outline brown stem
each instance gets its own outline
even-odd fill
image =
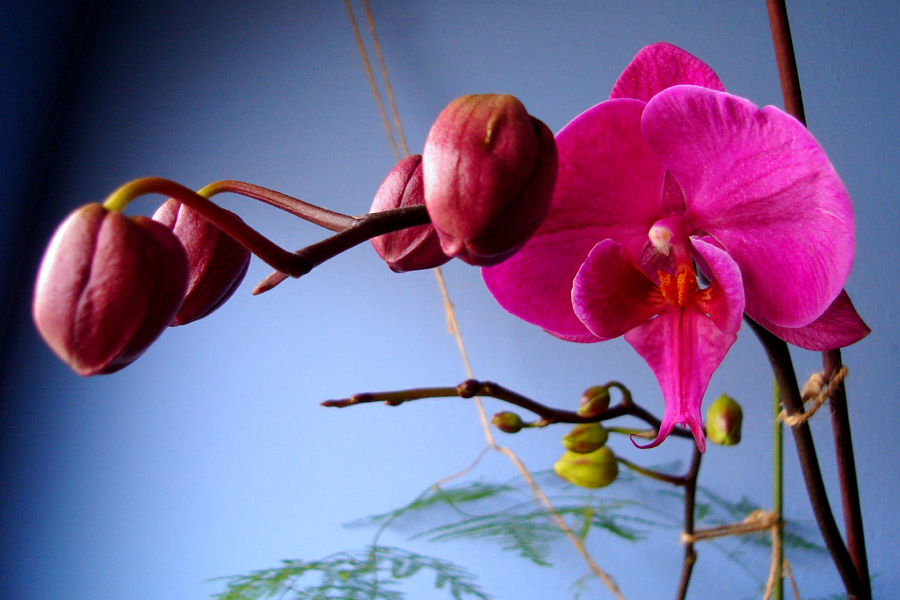
[[[394,407],[408,401],[428,398],[451,397],[471,398],[477,396],[492,397],[525,409],[540,416],[542,426],[557,423],[586,423],[603,421],[626,415],[633,416],[642,420],[655,429],[659,428],[661,421],[626,397],[618,404],[595,416],[585,417],[575,412],[549,407],[492,382],[470,379],[455,387],[435,387],[383,392],[369,392],[351,395],[349,398],[323,401],[321,406],[341,408],[366,403],[383,402]],[[672,430],[671,435],[693,440],[692,434],[684,428],[677,427]]]
[[[841,381],[830,399],[833,433],[848,549],[861,584],[862,598],[871,598],[871,592],[855,464],[844,385]],[[780,81],[786,111],[806,125],[806,120],[787,12],[784,0],[766,0]],[[823,361],[827,381],[841,366],[841,354],[839,349],[823,352]]]
[[[848,410],[844,382],[840,380],[830,392],[829,400],[837,469],[839,479],[847,546],[859,576],[863,591],[863,598],[871,598],[871,592],[863,525]],[[830,381],[834,373],[838,371],[842,365],[840,349],[822,353],[826,380]]]
[[[684,477],[685,496],[684,509],[684,533],[691,537],[695,532],[695,510],[697,481],[702,455],[698,448],[694,446],[690,467]],[[693,571],[693,567],[697,560],[697,554],[692,541],[685,542],[683,564],[676,595],[676,600],[683,600],[686,596],[689,582]]]
[[[294,272],[288,273],[278,269],[259,283],[253,291],[254,295],[269,291],[289,276],[298,277],[306,274],[317,266],[341,253],[374,237],[399,230],[430,223],[430,218],[424,205],[416,205],[373,213],[357,218],[355,224],[321,241],[294,252]]]
[[[216,205],[207,198],[188,188],[171,180],[153,177],[134,180],[125,184],[113,192],[103,204],[108,210],[122,210],[132,199],[145,194],[159,194],[173,198],[196,211],[265,262],[278,270],[293,274],[295,259],[292,253],[280,247],[249,226],[233,213]]]
[[[238,194],[261,201],[321,227],[338,232],[353,226],[358,222],[360,218],[339,213],[317,206],[279,192],[253,184],[232,180],[221,180],[207,185],[196,193],[202,196],[209,197],[217,194],[229,192]]]
[[[851,600],[862,600],[867,597],[861,594],[862,588],[859,576],[841,537],[828,500],[808,422],[805,421],[791,428],[809,498],[815,518],[826,545]],[[803,414],[804,409],[787,344],[749,318],[746,320],[763,345],[772,367],[784,407],[789,416]]]

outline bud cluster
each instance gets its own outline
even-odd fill
[[[247,272],[251,250],[278,271],[256,291],[268,289],[287,276],[299,276],[321,262],[367,239],[392,271],[401,272],[436,267],[456,256],[473,265],[492,266],[512,255],[531,237],[548,212],[556,177],[557,153],[552,132],[509,95],[476,95],[456,99],[438,116],[427,138],[422,156],[407,156],[392,169],[373,198],[368,229],[361,226],[367,218],[341,215],[251,184],[230,181],[214,183],[197,193],[167,180],[146,178],[123,185],[104,203],[80,207],[59,227],[45,252],[34,292],[33,313],[37,328],[50,347],[79,375],[113,373],[139,357],[167,326],[186,324],[211,314],[233,294]],[[234,214],[208,202],[208,194],[231,190],[267,202],[338,233],[306,254],[286,252],[250,228]],[[142,193],[163,193],[170,197],[151,218],[126,216],[121,212],[131,199]]]
[[[59,226],[46,250],[39,269],[33,299],[33,316],[38,330],[51,349],[79,375],[88,376],[115,372],[137,359],[159,336],[167,326],[183,324],[204,317],[215,310],[234,292],[247,270],[249,252],[198,214],[170,199],[151,219],[141,216],[130,217],[95,202],[78,208]]]

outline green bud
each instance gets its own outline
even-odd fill
[[[492,424],[503,432],[510,433],[517,433],[523,428],[524,424],[521,418],[518,414],[508,411],[503,411],[495,414],[492,419]]]
[[[599,423],[585,423],[577,425],[567,434],[562,439],[563,446],[570,451],[581,454],[586,454],[594,451],[605,445],[608,438],[608,431]]]
[[[598,385],[590,387],[584,391],[580,399],[577,414],[586,417],[593,417],[598,415],[607,409],[610,403],[610,395],[607,387]]]
[[[739,404],[732,398],[723,394],[714,401],[707,411],[706,430],[709,441],[716,444],[727,446],[739,444],[741,438],[742,410]]]
[[[554,470],[557,475],[575,485],[586,488],[601,488],[610,484],[618,477],[618,465],[615,455],[609,447],[604,446],[588,454],[579,454],[568,450],[554,465]]]

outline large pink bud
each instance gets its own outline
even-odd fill
[[[169,228],[181,242],[187,253],[189,276],[187,292],[180,308],[171,325],[182,325],[205,317],[220,307],[237,289],[245,276],[250,262],[250,252],[197,212],[173,199],[169,199],[153,214],[153,219]]]
[[[129,217],[95,203],[83,206],[75,211],[58,227],[44,255],[36,282],[33,304],[33,315],[38,330],[51,349],[78,374],[85,376],[117,371],[138,358],[170,323],[181,305],[187,282],[187,261],[184,248],[175,236],[161,224],[145,217]]]
[[[471,95],[456,99],[442,111],[430,131],[426,141],[423,158],[425,201],[429,215],[439,235],[444,253],[478,266],[490,266],[505,260],[529,239],[544,219],[550,206],[557,168],[557,153],[553,135],[543,123],[531,116],[517,99],[508,95]]]
[[[433,225],[427,224],[404,229],[372,238],[371,242],[376,252],[394,272],[402,272],[432,268],[442,265],[451,259],[442,251],[440,241]],[[422,159],[421,155],[411,155],[401,160],[389,173],[377,191],[370,210],[371,213],[424,204]]]

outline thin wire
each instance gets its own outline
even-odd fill
[[[380,68],[381,75],[385,85],[385,89],[391,109],[394,125],[397,130],[399,140],[402,151],[404,157],[409,155],[409,151],[394,97],[380,44],[377,35],[373,17],[368,0],[364,0],[364,6],[370,31],[378,60]]]
[[[381,98],[370,62],[349,0],[344,0],[345,5],[354,33],[357,44],[373,94],[381,116],[383,126],[389,139],[395,157],[398,161],[402,158],[397,146],[388,118],[384,105]]]

